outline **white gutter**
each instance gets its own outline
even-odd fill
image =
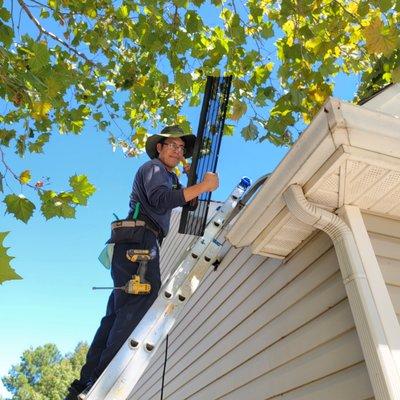
[[[373,294],[367,280],[362,260],[352,232],[345,222],[336,215],[320,208],[306,200],[301,186],[295,184],[288,187],[282,195],[289,210],[298,220],[322,230],[328,234],[333,242],[337,256],[347,294],[369,374],[376,400],[400,400],[400,379],[399,372],[386,336],[384,327],[374,300]]]

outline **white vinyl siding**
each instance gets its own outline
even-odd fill
[[[330,240],[324,233],[320,233],[284,262],[253,255],[248,248],[236,249],[225,243],[227,252],[217,272],[210,270],[189,302],[170,334],[164,392],[164,400],[215,400],[219,399],[240,400],[302,399],[306,400],[367,400],[374,398],[334,250]],[[165,343],[153,359],[131,396],[131,400],[160,400],[161,383]]]
[[[367,214],[363,214],[363,219],[370,237],[372,245],[384,279],[398,319],[400,323],[400,221],[379,216]]]

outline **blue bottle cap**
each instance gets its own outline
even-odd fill
[[[246,189],[251,186],[251,179],[247,177],[243,177],[240,182],[239,185],[240,186],[244,188],[245,189]]]

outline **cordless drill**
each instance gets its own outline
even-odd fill
[[[130,261],[134,262],[139,262],[137,274],[132,276],[132,280],[131,278],[124,287],[124,292],[131,294],[146,294],[150,293],[151,289],[151,285],[145,278],[147,270],[147,263],[151,258],[149,250],[131,249],[127,251],[126,256]]]
[[[139,261],[139,266],[137,272],[124,286],[118,287],[93,287],[92,290],[103,289],[112,289],[123,290],[125,293],[130,294],[138,295],[149,294],[151,290],[151,285],[145,278],[147,270],[147,265],[148,261],[152,258],[149,250],[137,249],[131,249],[126,252],[127,258],[134,263]]]

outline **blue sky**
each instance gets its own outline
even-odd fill
[[[109,235],[109,224],[115,212],[121,218],[127,214],[131,184],[136,170],[148,157],[143,155],[137,159],[127,158],[119,151],[113,153],[104,133],[93,131],[90,127],[81,135],[55,135],[45,149],[45,154],[37,156],[28,155],[22,160],[16,157],[7,158],[17,172],[29,168],[33,171],[33,181],[49,175],[54,186],[60,190],[67,184],[69,176],[75,173],[85,173],[98,190],[90,199],[87,207],[78,208],[76,220],[54,219],[46,222],[38,210],[27,225],[6,214],[4,204],[0,204],[0,231],[11,231],[4,243],[10,247],[9,254],[15,257],[12,263],[13,268],[22,276],[24,280],[6,282],[0,286],[0,312],[1,318],[0,341],[0,376],[4,376],[12,365],[18,362],[24,349],[54,342],[63,353],[72,351],[79,341],[91,341],[105,309],[109,291],[91,291],[92,286],[108,286],[111,282],[108,271],[98,262],[97,257]],[[275,147],[268,143],[246,142],[238,134],[247,121],[245,117],[238,126],[233,137],[225,137],[222,143],[218,168],[220,187],[211,197],[216,200],[224,200],[243,175],[247,175],[254,180],[273,169],[285,155],[288,149]],[[355,78],[340,77],[334,96],[344,99],[352,99],[357,82]],[[197,126],[199,109],[191,110],[189,117],[193,126]],[[5,389],[0,387],[0,394],[6,395]]]

